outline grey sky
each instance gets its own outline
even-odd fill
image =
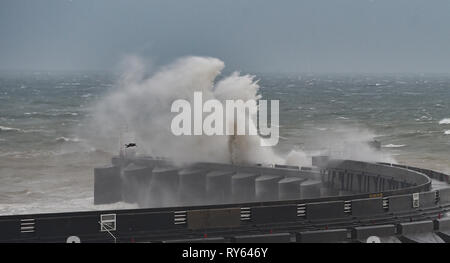
[[[149,59],[156,65],[162,64],[184,55],[198,55],[213,56],[224,60],[228,69],[245,71],[286,72],[450,72],[450,0],[324,0],[296,1],[234,0],[181,0],[177,1],[107,0],[0,0],[0,69],[58,69],[65,70],[96,69],[107,70],[114,69],[124,55],[134,54]]]

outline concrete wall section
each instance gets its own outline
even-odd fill
[[[441,189],[437,190],[439,191],[440,204],[446,204],[450,203],[450,188],[443,188],[445,189]]]
[[[369,216],[380,214],[384,212],[383,207],[383,203],[382,198],[369,198],[371,199],[366,199],[352,200],[351,203],[351,212],[352,216],[360,217]]]
[[[255,207],[251,208],[251,222],[257,224],[273,223],[286,222],[294,222],[298,219],[297,216],[297,205],[287,205],[285,206],[281,206],[259,207]]]
[[[377,225],[375,226],[368,226],[354,227],[352,230],[352,239],[363,240],[364,240],[371,236],[383,237],[394,236],[396,233],[396,226],[394,225]]]
[[[419,207],[422,208],[426,208],[433,207],[437,205],[436,200],[436,191],[433,191],[429,192],[424,192],[419,194]]]
[[[120,214],[117,215],[117,229],[118,233],[128,233],[134,231],[152,231],[165,229],[176,228],[174,224],[174,214],[170,212],[163,212],[159,213],[148,213],[136,214],[132,213]]]
[[[306,204],[306,218],[310,220],[315,220],[329,218],[327,219],[334,218],[342,218],[346,216],[344,212],[344,201],[334,201],[330,202],[312,203]]]
[[[13,219],[11,220],[1,220],[0,223],[0,241],[5,240],[7,241],[10,240],[16,239],[20,237],[20,220],[18,219]]]
[[[397,212],[401,212],[415,209],[413,207],[412,201],[413,202],[412,196],[413,195],[409,194],[408,195],[404,195],[394,196],[389,197],[389,212],[393,212],[393,213]]]
[[[264,175],[257,177],[255,181],[256,193],[256,200],[261,201],[273,201],[278,200],[279,189],[278,188],[278,183],[281,179],[281,177],[272,175]]]
[[[448,218],[442,218],[434,220],[434,226],[435,230],[444,231],[450,231],[450,218],[446,217]]]
[[[348,241],[347,236],[347,229],[336,229],[332,230],[328,230],[308,231],[296,233],[296,241],[302,243],[331,243]]]
[[[197,210],[192,210],[187,212],[187,221],[189,229],[200,229],[219,228],[236,227],[240,226],[241,219],[240,208],[230,208],[228,209],[219,209]]]
[[[122,182],[120,174],[120,168],[113,166],[114,167],[94,168],[94,204],[107,204],[114,203],[118,202],[122,200]]]
[[[322,182],[318,180],[314,180],[308,179],[300,184],[300,195],[302,199],[308,199],[319,198],[321,195]]]
[[[206,175],[207,171],[203,169],[188,168],[180,171],[179,174],[179,186],[178,190],[180,203],[185,205],[194,204],[204,204],[206,197]]]
[[[130,163],[122,172],[122,198],[124,202],[131,203],[136,203],[141,197],[145,195],[144,193],[147,192],[150,186],[150,182],[152,175],[152,167],[148,167],[140,166]]]
[[[213,237],[211,238],[205,238],[187,239],[171,240],[167,240],[161,242],[163,243],[225,243],[226,241],[227,240],[223,237]]]
[[[279,192],[279,200],[283,200],[300,199],[300,184],[306,179],[290,177],[281,180],[278,182]]]
[[[232,182],[231,178],[234,173],[233,171],[211,171],[206,176],[206,194],[207,198],[206,202],[211,204],[215,204],[226,203],[231,201]]]
[[[240,173],[240,172],[232,176],[232,201],[237,203],[254,201],[256,195],[255,180],[258,175],[250,173]]]
[[[398,234],[405,235],[409,235],[428,232],[433,232],[434,228],[434,226],[433,221],[429,220],[426,221],[420,221],[416,222],[402,223],[398,224],[397,229],[398,227]]]
[[[152,172],[152,177],[150,183],[150,195],[148,200],[146,206],[158,207],[165,206],[172,206],[178,203],[177,193],[179,181],[178,169],[167,167],[155,167]]]
[[[273,234],[249,235],[246,235],[236,236],[231,239],[232,242],[237,243],[287,243],[291,241],[291,234],[289,233],[275,233]]]

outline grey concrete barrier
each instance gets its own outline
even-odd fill
[[[251,207],[251,222],[257,224],[273,223],[286,222],[294,222],[298,219],[297,216],[297,205],[284,205],[282,206],[256,207]]]
[[[231,193],[232,189],[231,178],[234,173],[233,171],[212,171],[207,174],[206,179],[206,190],[207,202],[212,204],[225,203],[229,202],[231,199]]]
[[[369,216],[384,213],[383,205],[383,201],[382,198],[369,198],[371,199],[366,199],[352,200],[351,203],[351,212],[352,216]]]
[[[116,228],[118,233],[127,233],[136,231],[152,231],[166,229],[175,229],[178,225],[174,225],[174,216],[173,212],[155,212],[153,213],[131,213],[117,214],[117,224]],[[98,223],[94,225],[99,227]]]
[[[398,234],[403,235],[408,235],[422,233],[429,232],[433,232],[434,228],[434,226],[433,221],[429,220],[425,221],[421,221],[404,223],[399,223],[397,227],[398,233]]]
[[[289,233],[272,233],[274,234],[269,234],[249,235],[245,235],[235,236],[231,238],[231,241],[235,243],[289,243],[291,240],[291,234]]]
[[[147,201],[146,205],[158,207],[163,206],[172,206],[177,203],[177,193],[179,181],[178,169],[170,167],[155,167],[152,172],[152,177],[150,183],[150,190],[149,188],[150,195]]]
[[[433,232],[434,228],[434,223],[430,219],[426,221],[422,221],[406,223],[402,223],[398,224],[398,232],[401,236],[399,238],[402,242],[409,243],[442,243],[444,242],[438,235]]]
[[[394,236],[396,233],[396,226],[391,224],[386,225],[364,226],[356,227],[352,228],[352,239],[356,239],[359,240],[364,241],[371,236],[383,237]]]
[[[278,187],[278,183],[281,179],[281,177],[280,176],[268,175],[264,175],[257,177],[255,181],[256,193],[256,199],[259,201],[273,201],[278,200],[279,191]]]
[[[206,195],[206,176],[207,170],[201,169],[191,168],[187,168],[179,171],[179,186],[178,190],[180,203],[183,204],[201,204],[205,201]]]
[[[310,220],[314,220],[328,218],[328,219],[333,218],[341,218],[347,216],[344,212],[344,201],[330,201],[332,202],[328,202],[310,203],[306,204],[306,218]]]
[[[408,194],[406,195],[393,196],[389,197],[389,212],[393,212],[393,213],[397,212],[401,212],[410,210],[414,210],[412,201],[413,203],[412,195]]]
[[[438,190],[439,192],[440,203],[443,204],[445,204],[450,203],[450,188],[443,188],[445,189],[440,189]]]
[[[449,243],[450,243],[450,218],[442,218],[434,220],[434,227],[437,232],[437,235],[446,242]]]
[[[279,200],[300,199],[300,184],[306,179],[292,177],[288,177],[283,179],[278,182],[279,192]]]
[[[420,208],[424,208],[433,207],[437,205],[436,200],[436,191],[433,191],[429,192],[424,192],[419,194],[419,206]]]
[[[403,182],[412,185],[431,185],[431,180],[425,174],[396,166],[394,167],[375,163],[371,163],[349,160],[340,160],[335,159],[327,161],[327,169],[336,169],[342,171],[351,172],[355,171],[357,172],[364,171],[365,175],[384,177],[389,178],[393,177],[397,182]]]
[[[255,180],[258,175],[250,173],[243,173],[239,172],[232,176],[232,202],[250,202],[255,200],[256,195]]]
[[[305,243],[332,243],[348,241],[347,236],[347,229],[334,229],[332,230],[324,230],[308,231],[300,232],[296,233],[296,242]]]
[[[435,230],[444,231],[450,231],[450,218],[442,218],[434,220],[434,226]]]
[[[187,211],[187,227],[190,229],[199,229],[222,228],[226,228],[239,227],[241,223],[241,208],[225,208],[223,209],[215,209],[193,210]]]
[[[136,203],[142,197],[143,197],[148,190],[150,186],[150,182],[152,175],[152,167],[148,167],[136,165],[131,162],[122,172],[122,198],[124,202],[131,203]]]
[[[122,200],[122,182],[120,174],[120,168],[114,166],[112,167],[94,168],[94,204],[107,204],[114,203],[118,202]]]
[[[226,239],[223,237],[212,237],[210,238],[203,238],[187,239],[169,240],[162,241],[162,243],[225,243]]]
[[[336,189],[329,187],[322,187],[321,190],[320,195],[321,193],[321,197],[326,197],[339,196],[339,193],[340,191]]]
[[[3,240],[13,240],[17,238],[19,238],[19,234],[20,226],[21,224],[19,219],[14,219],[10,220],[1,220],[0,223],[0,241]]]
[[[67,237],[72,235],[81,236],[92,233],[99,232],[101,227],[99,223],[100,219],[100,216],[90,215],[77,217],[69,218],[39,218],[35,219],[35,233],[41,237],[49,237],[58,235]]]
[[[320,190],[322,186],[322,182],[318,180],[314,180],[310,179],[305,181],[300,184],[300,195],[302,199],[306,199],[319,198],[321,194],[321,190]]]

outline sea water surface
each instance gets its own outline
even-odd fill
[[[328,146],[362,138],[379,140],[382,146],[380,151],[393,157],[396,162],[439,170],[450,173],[450,75],[426,74],[295,74],[255,73],[261,87],[261,93],[264,99],[278,99],[280,103],[280,141],[276,151],[285,152],[295,149],[311,152],[322,150]],[[130,208],[135,206],[121,203],[104,206],[93,206],[93,168],[108,164],[112,155],[117,153],[94,147],[78,133],[92,113],[91,109],[99,99],[113,89],[118,76],[105,72],[0,72],[0,214],[34,213],[115,208]]]

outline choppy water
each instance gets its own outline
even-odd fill
[[[378,139],[382,144],[382,152],[392,156],[399,162],[450,172],[450,75],[351,75],[299,74],[256,74],[262,89],[263,98],[280,100],[280,125],[281,139],[277,149],[282,152],[297,148],[308,151],[323,150],[329,143],[362,138]],[[112,153],[93,148],[77,131],[83,128],[84,120],[90,117],[92,105],[113,87],[117,76],[108,73],[90,72],[64,73],[50,72],[4,73],[0,73],[0,214],[79,210],[130,207],[124,204],[93,207],[93,168],[108,163]]]

